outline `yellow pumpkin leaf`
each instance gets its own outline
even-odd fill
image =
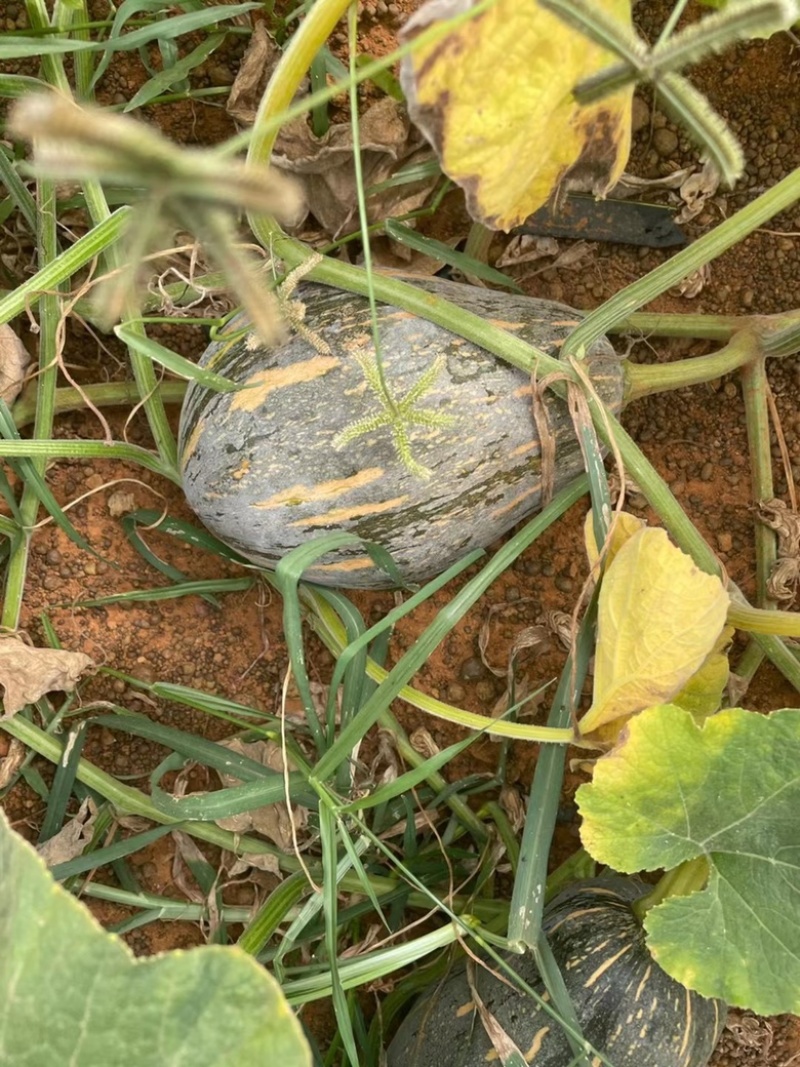
[[[603,196],[616,183],[627,161],[630,145],[631,86],[587,106],[578,105],[572,92],[578,83],[617,61],[615,57],[533,1],[499,0],[487,10],[458,24],[446,37],[412,52],[403,62],[401,77],[411,117],[437,151],[444,171],[464,189],[471,217],[494,229],[507,231],[522,222],[554,194],[579,189]],[[407,22],[402,38],[409,41],[433,23],[469,11],[478,0],[430,0]],[[627,27],[631,24],[631,0],[594,0],[598,7]]]
[[[731,641],[735,632],[733,627],[725,625],[714,647],[699,669],[679,692],[672,698],[671,703],[691,713],[696,722],[701,722],[721,708],[723,695],[730,671],[728,657],[724,649]]]
[[[581,734],[589,734],[604,724],[654,705],[668,703],[700,668],[715,647],[726,620],[729,598],[718,578],[700,571],[689,556],[672,544],[662,529],[646,528],[639,531],[621,547],[605,575],[599,597],[593,704],[580,723]]]
[[[611,539],[608,545],[604,561],[604,566],[607,570],[620,548],[636,533],[645,526],[645,521],[625,511],[613,515],[611,530]],[[592,569],[599,558],[599,554],[595,537],[592,512],[590,509],[585,517],[584,528],[584,541],[589,563]]]

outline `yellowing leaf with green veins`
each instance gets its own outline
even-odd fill
[[[674,978],[698,992],[765,1015],[800,1011],[800,710],[791,707],[764,715],[737,708],[723,710],[699,723],[687,711],[669,704],[650,708],[631,720],[618,746],[596,762],[592,782],[579,788],[576,798],[582,819],[581,834],[584,846],[597,861],[624,873],[675,867],[687,861],[704,860],[709,871],[706,886],[686,895],[672,895],[646,912],[647,945],[657,962]]]
[[[449,35],[414,51],[402,62],[401,79],[411,117],[438,153],[444,172],[465,190],[470,215],[490,228],[509,231],[544,204],[554,194],[576,189],[604,196],[620,177],[629,154],[632,86],[584,107],[577,104],[572,91],[578,83],[617,61],[613,56],[536,3],[517,0],[497,0],[489,8],[459,23]],[[407,22],[401,37],[408,42],[434,23],[473,9],[479,0],[430,0]],[[628,28],[631,24],[631,0],[594,0],[599,8]]]
[[[733,627],[725,626],[714,648],[696,673],[692,675],[688,682],[672,699],[672,703],[690,712],[698,722],[719,710],[730,671],[727,653],[722,650],[731,642],[735,631]]]
[[[632,536],[645,526],[645,521],[629,513],[623,511],[614,515],[612,519],[610,543],[607,548],[604,560],[604,567],[608,568],[619,550]],[[587,513],[584,524],[584,542],[590,566],[594,566],[599,557],[594,531],[593,515],[591,509]]]
[[[646,528],[639,531],[622,546],[605,574],[599,596],[593,703],[580,722],[581,734],[589,734],[605,723],[631,715],[653,705],[669,702],[687,683],[714,648],[726,620],[729,598],[718,578],[700,571],[691,558],[671,543],[664,530]]]

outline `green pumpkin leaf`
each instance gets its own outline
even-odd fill
[[[767,1015],[800,1010],[800,709],[784,709],[765,716],[738,708],[725,710],[699,723],[686,709],[665,705],[650,708],[629,722],[621,743],[595,765],[593,782],[578,789],[583,843],[594,859],[625,872],[673,867],[702,855],[709,863],[710,877],[705,889],[685,896],[673,896],[648,911],[645,926],[652,955],[670,975],[701,994]]]
[[[261,1067],[268,1062],[286,1067],[310,1067],[311,1055],[298,1023],[275,981],[248,955],[239,949],[212,946],[136,960],[122,940],[103,931],[84,906],[53,881],[41,860],[0,814],[0,869],[3,873],[3,906],[0,910],[0,1002],[4,1007],[0,1021],[0,1062],[8,1064],[78,1064],[82,1067],[175,1067],[191,1063],[192,1067]]]

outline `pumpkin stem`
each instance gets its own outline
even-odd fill
[[[709,865],[705,855],[687,861],[675,868],[666,872],[652,890],[633,904],[633,910],[641,923],[649,909],[671,896],[679,896],[688,895],[704,888],[708,879]]]
[[[625,368],[625,404],[646,396],[714,380],[752,362],[760,353],[759,337],[751,328],[736,332],[725,347],[709,355],[685,359],[669,364],[634,364],[626,361]]]

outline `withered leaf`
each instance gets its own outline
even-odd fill
[[[22,389],[26,370],[30,361],[30,356],[27,350],[13,329],[7,324],[1,324],[0,329],[0,398],[10,407],[16,399]]]
[[[97,813],[96,806],[90,797],[85,797],[76,815],[65,822],[61,829],[37,848],[38,853],[49,868],[68,861],[82,854],[92,839]]]
[[[245,833],[255,831],[269,838],[283,851],[290,851],[293,846],[292,823],[296,833],[305,829],[308,817],[307,809],[298,805],[290,810],[284,802],[278,802],[259,807],[252,810],[216,820],[219,826],[235,833]],[[277,771],[284,770],[283,754],[280,746],[271,741],[244,742],[234,736],[219,743],[237,753],[243,755]],[[240,780],[231,775],[221,773],[220,778],[225,786],[238,785]]]
[[[352,225],[357,215],[357,186],[353,161],[353,137],[350,123],[333,123],[322,137],[315,136],[304,116],[286,124],[277,138],[271,162],[280,169],[291,172],[300,184],[309,210],[327,233],[336,236]],[[369,107],[360,120],[359,135],[364,185],[367,189],[388,179],[401,167],[410,166],[431,158],[433,153],[424,142],[422,136],[410,123],[404,107],[387,96]],[[385,189],[367,197],[367,213],[369,222],[403,214],[422,206],[438,179],[438,174],[418,181]]]
[[[84,672],[94,666],[93,660],[84,653],[33,647],[27,644],[17,635],[0,638],[0,685],[4,690],[2,719],[13,716],[27,704],[35,701],[48,692],[56,690],[67,692],[72,691]]]

